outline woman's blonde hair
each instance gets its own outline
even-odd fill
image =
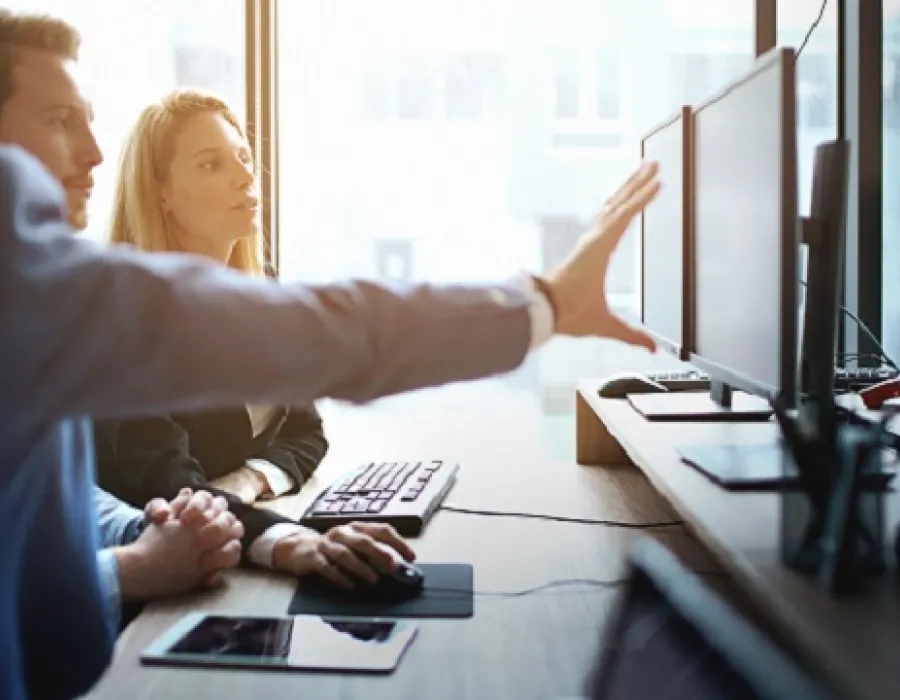
[[[127,137],[120,156],[109,237],[110,243],[129,243],[144,251],[157,252],[177,250],[177,245],[169,229],[168,221],[162,206],[162,187],[168,177],[168,170],[173,154],[173,145],[178,128],[189,117],[199,113],[210,112],[219,114],[246,138],[244,130],[233,112],[224,101],[212,94],[198,89],[178,89],[145,108]],[[264,274],[260,235],[237,240],[228,261],[229,266],[254,275]]]

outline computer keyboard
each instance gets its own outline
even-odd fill
[[[653,381],[664,386],[669,392],[686,391],[699,391],[708,390],[710,383],[709,376],[705,373],[695,370],[681,370],[677,371],[649,371],[644,374]]]
[[[898,372],[889,366],[876,367],[849,368],[835,367],[835,377],[834,390],[840,392],[856,392],[879,383],[898,376]],[[650,371],[645,373],[648,378],[664,386],[670,391],[701,391],[709,389],[709,376],[705,373],[694,370],[680,370],[678,371]]]
[[[417,536],[442,502],[455,481],[459,465],[440,460],[417,461],[394,461],[364,463],[341,477],[323,491],[306,511],[300,520],[301,524],[321,532],[349,522],[382,522],[390,524],[403,536]]]
[[[856,392],[890,379],[898,377],[897,371],[887,366],[880,367],[864,367],[851,369],[839,367],[835,367],[835,390],[839,392]]]

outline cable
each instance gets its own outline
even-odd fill
[[[482,591],[459,588],[425,587],[424,592],[433,593],[460,594],[437,597],[467,597],[471,595],[476,596],[500,598],[514,598],[523,597],[548,591],[552,589],[563,587],[614,588],[626,585],[630,582],[631,578],[624,578],[607,580],[588,578],[574,578],[572,579],[559,579],[525,589],[510,591]],[[693,571],[694,576],[727,577],[731,575],[724,571]]]
[[[823,19],[824,12],[827,6],[827,0],[823,0],[818,15],[808,30],[800,46],[795,55],[795,60],[799,57],[809,40],[814,31]]]
[[[627,584],[630,579],[626,578],[607,580],[583,578],[585,579],[566,579],[554,580],[540,585],[525,589],[513,591],[481,591],[458,588],[425,587],[424,591],[430,593],[439,593],[458,594],[460,595],[437,596],[440,597],[468,597],[469,595],[486,597],[509,598],[522,597],[543,592],[555,588],[561,587],[584,586],[594,588],[614,588]]]
[[[882,358],[890,367],[896,371],[900,371],[896,363],[892,360],[874,334],[855,314],[842,305],[840,307],[841,311],[854,321],[880,352]]]
[[[862,321],[859,317],[842,304],[839,307],[841,312],[854,321],[857,325],[876,347],[881,354],[881,358],[894,370],[900,372],[900,367],[892,360],[874,334]],[[859,354],[851,353],[844,356],[846,357],[857,356],[862,357],[872,355],[872,353],[865,353]],[[807,287],[806,280],[799,280],[802,286]]]
[[[684,520],[679,520],[639,523],[620,521],[582,518],[545,514],[521,512],[484,510],[464,508],[448,505],[441,505],[439,510],[460,514],[494,517],[526,518],[570,523],[596,525],[629,529],[653,529],[680,526],[684,526]]]

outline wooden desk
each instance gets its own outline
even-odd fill
[[[776,494],[744,494],[727,492],[681,461],[676,451],[679,446],[707,443],[765,442],[775,439],[778,427],[773,423],[649,423],[623,399],[600,399],[597,392],[599,380],[580,381],[577,398],[578,462],[586,464],[634,462],[718,558],[802,658],[845,695],[856,700],[896,700],[900,693],[900,585],[892,572],[879,578],[859,597],[842,600],[827,595],[803,577],[781,566],[778,546],[779,500]],[[895,493],[889,500],[888,526],[892,538],[898,518],[898,497]]]
[[[284,614],[295,585],[289,578],[262,572],[239,571],[230,576],[226,589],[212,594],[156,603],[127,628],[118,645],[113,666],[89,697],[140,700],[155,698],[385,698],[534,700],[577,695],[594,660],[604,622],[619,589],[563,589],[517,599],[476,598],[474,619],[450,621],[426,620],[395,674],[385,677],[370,677],[141,667],[137,659],[141,650],[187,611],[200,609],[255,614]],[[340,429],[326,414],[326,425],[333,447],[314,482],[298,497],[282,500],[277,507],[296,514],[341,469],[356,462],[364,447],[366,459],[404,455],[455,457],[462,463],[459,479],[446,503],[480,509],[531,511],[630,521],[657,521],[673,519],[672,509],[634,468],[585,469],[552,456],[538,416],[511,405],[501,412],[489,405],[484,416],[467,410],[439,421],[360,413]],[[462,515],[442,511],[414,544],[421,561],[462,561],[474,564],[476,590],[519,590],[563,578],[621,579],[628,547],[642,532],[589,525]],[[713,569],[712,560],[680,526],[653,532],[696,569]]]

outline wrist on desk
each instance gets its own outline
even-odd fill
[[[145,564],[145,558],[142,554],[141,547],[137,542],[123,546],[113,547],[112,550],[116,563],[119,585],[119,594],[122,602],[137,602],[146,600],[151,596],[147,585],[152,578],[153,572],[148,570]]]
[[[277,539],[272,546],[271,565],[273,569],[281,571],[292,572],[298,555],[298,549],[313,549],[322,535],[316,531],[300,525],[294,525],[289,533]]]

